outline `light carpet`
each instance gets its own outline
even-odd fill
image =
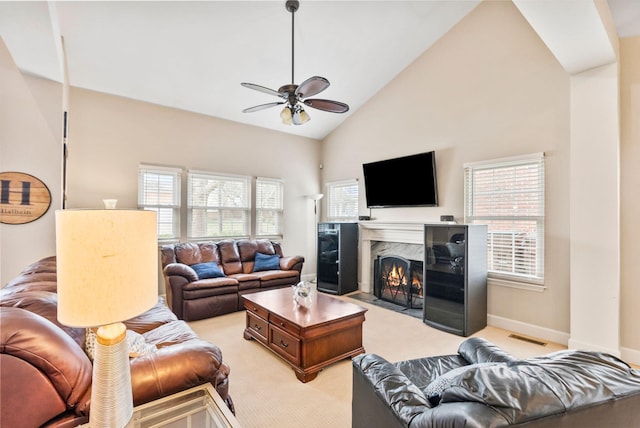
[[[352,364],[350,359],[341,361],[322,370],[314,380],[306,383],[298,381],[291,367],[259,343],[243,339],[246,314],[242,311],[205,320],[188,323],[201,338],[219,346],[222,351],[224,360],[231,368],[230,381],[230,393],[235,403],[237,419],[244,428],[324,428],[329,427],[346,428],[351,426]],[[378,354],[390,361],[397,361],[436,355],[455,354],[460,344],[465,338],[440,331],[426,325],[419,319],[346,297],[341,298],[369,309],[363,327],[363,342],[366,352]],[[516,356],[521,358],[553,352],[566,347],[552,343],[542,346],[509,337],[510,332],[492,327],[488,327],[473,335],[485,338]]]

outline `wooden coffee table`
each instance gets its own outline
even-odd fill
[[[292,287],[263,291],[244,295],[244,306],[246,310],[246,326],[243,337],[248,340],[254,339],[275,353],[292,366],[300,382],[307,382],[313,380],[321,369],[333,363],[365,352],[362,343],[362,327],[367,309],[351,303],[313,291],[308,305],[303,306],[294,302]]]

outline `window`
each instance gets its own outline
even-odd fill
[[[544,278],[544,154],[540,153],[534,155],[465,164],[465,222],[472,224],[486,224],[488,228],[488,268],[490,278],[500,279],[514,282],[523,282],[542,285]]]
[[[180,210],[180,191],[181,169],[177,168],[160,167],[145,165],[140,165],[138,183],[139,187],[138,192],[138,206],[142,209],[156,211],[158,219],[158,240],[170,240],[179,238]]]
[[[358,220],[358,183],[356,179],[330,183],[327,183],[327,218],[331,221]]]
[[[256,236],[260,237],[271,236],[282,237],[283,221],[283,183],[281,180],[261,178],[256,178]]]
[[[250,224],[250,178],[243,176],[227,176],[196,172],[188,172],[188,238],[205,238],[238,237],[249,236]]]

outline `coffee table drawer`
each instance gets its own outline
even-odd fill
[[[295,336],[300,336],[300,328],[295,324],[275,314],[271,313],[269,316],[269,323],[276,326],[285,331]]]
[[[286,359],[297,365],[300,364],[300,340],[284,331],[271,325],[270,326],[270,341],[269,346],[281,356]]]
[[[253,314],[257,315],[265,320],[268,320],[269,314],[269,312],[265,309],[251,302],[249,302],[245,300],[245,304],[244,305],[247,312]]]
[[[247,323],[246,327],[251,331],[253,336],[258,340],[266,344],[268,340],[268,323],[263,319],[257,316],[250,312],[247,312]]]

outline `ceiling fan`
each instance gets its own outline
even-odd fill
[[[291,125],[300,125],[310,120],[310,118],[303,108],[303,104],[310,107],[321,110],[334,113],[344,113],[349,110],[349,106],[341,102],[323,99],[307,99],[325,90],[330,84],[328,80],[324,77],[314,76],[306,80],[299,85],[294,84],[294,15],[299,7],[299,0],[287,0],[285,6],[287,11],[291,12],[292,32],[292,83],[281,86],[277,91],[256,84],[248,83],[241,83],[242,86],[282,98],[285,101],[280,101],[263,104],[244,109],[242,113],[249,113],[280,105],[285,105],[280,115],[284,124]]]

